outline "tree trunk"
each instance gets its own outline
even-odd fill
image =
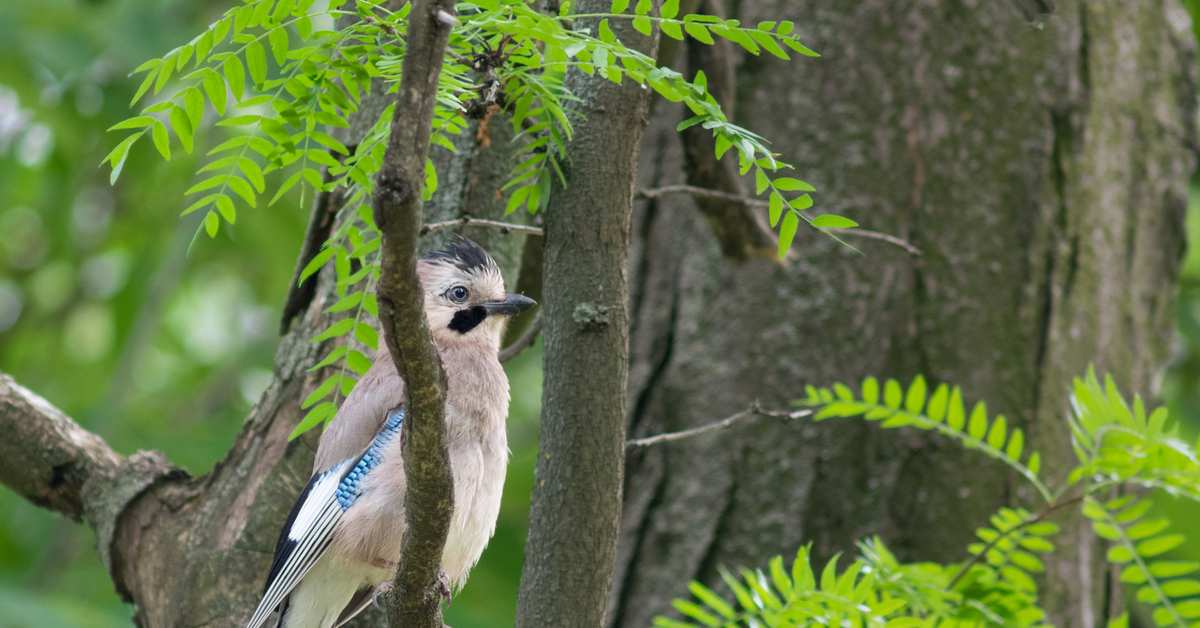
[[[858,383],[865,375],[953,382],[1025,431],[1044,459],[1043,476],[1060,479],[1073,462],[1065,419],[1069,381],[1093,363],[1131,392],[1152,394],[1167,357],[1173,326],[1174,281],[1184,246],[1183,219],[1195,145],[1194,43],[1186,14],[1176,2],[1062,2],[1040,29],[1024,24],[1006,3],[943,1],[788,2],[742,1],[732,13],[744,23],[792,19],[806,44],[824,56],[787,61],[741,53],[737,63],[736,120],[771,140],[783,159],[818,189],[816,208],[851,217],[870,229],[902,236],[924,252],[919,258],[883,241],[846,238],[862,255],[811,229],[798,235],[791,260],[731,262],[688,197],[663,197],[635,207],[631,283],[630,438],[708,424],[759,401],[767,408],[786,408],[807,384]],[[902,560],[960,561],[976,527],[1001,505],[1035,503],[1021,480],[979,454],[921,431],[888,430],[855,419],[815,424],[762,418],[726,431],[635,451],[627,459],[625,506],[609,624],[644,627],[695,579],[718,586],[717,565],[763,567],[771,557],[812,541],[818,564],[870,534],[881,534]],[[1041,595],[1057,626],[1097,627],[1121,601],[1110,594],[1102,548],[1083,521],[1067,516]],[[691,114],[661,102],[643,140],[639,187],[678,185],[696,174],[674,125]]]
[[[647,90],[626,78],[622,85],[572,68],[564,83],[580,101],[575,104],[574,135],[561,162],[566,186],[555,180],[545,219],[543,285],[545,322],[543,406],[529,528],[516,617],[517,627],[603,625],[611,583],[621,506],[629,336],[627,267],[630,242],[630,214],[638,146],[647,110]],[[614,33],[629,47],[653,53],[654,39],[639,35],[625,19],[613,23]],[[605,0],[583,0],[576,9],[583,14],[605,11],[611,5]],[[580,20],[574,28],[596,28],[597,19]]]

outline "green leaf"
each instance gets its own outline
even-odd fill
[[[797,52],[806,56],[819,57],[820,55],[804,46],[794,39],[786,38],[782,40],[788,47]]]
[[[205,91],[213,105],[219,115],[223,116],[226,109],[226,85],[220,74],[216,72],[211,72],[204,78],[203,83]]]
[[[605,43],[613,43],[617,38],[609,26],[608,19],[603,19],[599,24],[598,30],[600,40]]]
[[[769,202],[769,217],[771,226],[773,227],[777,225],[782,215],[782,210],[784,203],[783,197],[776,192],[772,191]]]
[[[244,66],[236,56],[231,56],[224,61],[223,68],[224,74],[227,81],[236,101],[240,101],[244,92],[245,76]]]
[[[267,35],[267,40],[271,45],[271,53],[275,58],[275,64],[283,68],[283,63],[287,63],[288,39],[287,29],[281,28],[276,28]],[[308,38],[302,31],[300,35],[303,40]],[[298,31],[300,27],[299,22],[296,25]],[[312,25],[311,19],[307,24]]]
[[[342,358],[347,352],[347,347],[343,345],[339,345],[332,350],[322,361],[308,369],[309,373],[331,364]]]
[[[652,31],[652,22],[648,17],[644,16],[635,17],[632,23],[634,29],[646,36],[650,36]]]
[[[1093,530],[1098,536],[1106,540],[1115,541],[1121,539],[1121,533],[1119,529],[1112,525],[1101,521],[1093,521]]]
[[[893,409],[898,409],[902,401],[903,397],[900,385],[895,379],[888,379],[885,384],[884,393],[884,401],[886,406]]]
[[[299,281],[302,282],[314,273],[318,271],[341,247],[335,245],[323,249],[308,263],[300,274]]]
[[[861,388],[862,394],[862,398],[867,404],[875,405],[878,400],[878,391],[879,393],[878,381],[873,377],[866,377],[863,382]]]
[[[1143,521],[1127,529],[1126,534],[1130,539],[1139,540],[1154,536],[1165,530],[1170,525],[1170,521],[1166,519],[1159,519],[1157,520]]]
[[[236,211],[232,201],[228,196],[222,194],[215,197],[215,204],[220,214],[228,223],[233,224],[236,220]]]
[[[1054,545],[1043,538],[1036,536],[1029,536],[1022,538],[1019,542],[1020,546],[1032,551],[1043,553],[1048,553],[1054,551]]]
[[[347,365],[361,377],[366,374],[372,366],[371,361],[365,357],[362,353],[356,350],[351,350],[347,353],[346,360]]]
[[[524,186],[514,190],[506,206],[506,214],[512,213],[514,211],[526,200],[529,194],[530,190],[537,186]]]
[[[250,185],[243,179],[232,175],[226,182],[229,188],[240,196],[252,207],[256,207],[256,195]],[[231,219],[229,222],[233,222]]]
[[[215,213],[210,212],[205,216],[204,225],[207,233],[211,238],[215,238],[219,227],[219,219]]]
[[[176,106],[171,109],[169,116],[171,124],[186,152],[191,154],[193,146],[193,132],[191,123],[185,111],[180,107]]]
[[[845,217],[828,214],[815,217],[812,224],[817,227],[830,228],[850,228],[857,227],[858,223]]]
[[[170,77],[176,66],[177,58],[173,56],[169,56],[163,59],[163,63],[157,68],[158,72],[158,77],[154,86],[154,93],[157,94],[165,85],[169,81]]]
[[[1037,452],[1033,452],[1026,464],[1026,466],[1035,477],[1040,470],[1040,454]]]
[[[816,187],[813,187],[801,180],[788,177],[782,177],[775,180],[775,187],[786,192],[817,192]]]
[[[756,168],[755,176],[756,182],[756,195],[761,194],[771,184],[765,172],[762,168]]]
[[[665,0],[662,5],[661,12],[660,14],[663,19],[673,19],[678,15],[679,9],[679,0]]]
[[[982,401],[976,404],[968,421],[967,433],[973,438],[980,441],[985,435],[987,428],[987,423],[986,406]]]
[[[807,194],[804,194],[790,201],[789,205],[793,208],[799,211],[803,211],[813,206],[813,202],[811,196]]]
[[[204,106],[203,94],[195,87],[190,87],[182,91],[184,107],[192,129],[198,128],[203,118]]]
[[[724,617],[728,619],[735,617],[736,613],[733,608],[726,603],[723,599],[697,581],[692,581],[687,585],[690,592],[709,607]]]
[[[108,128],[107,131],[111,131],[135,128],[142,128],[152,124],[155,122],[155,118],[150,116],[139,116],[130,118],[116,124]]]
[[[300,172],[296,172],[288,178],[282,186],[278,190],[268,204],[268,206],[272,206],[289,190],[300,180],[302,173]]]
[[[925,402],[926,388],[926,384],[924,379],[921,375],[917,375],[907,392],[905,403],[905,410],[911,414],[920,414]]]
[[[773,36],[760,30],[749,31],[749,36],[764,49],[765,49],[773,55],[784,60],[789,60],[789,57],[778,44]]]
[[[624,12],[628,7],[631,1],[628,0],[614,0],[611,7],[611,13],[616,14],[620,14]]]
[[[676,40],[682,40],[684,37],[681,25],[677,22],[669,21],[663,21],[659,23],[661,31],[668,36]]]
[[[355,337],[373,350],[378,350],[378,334],[371,326],[364,323],[358,323],[355,327]]]
[[[926,414],[929,418],[935,422],[941,422],[945,416],[949,394],[949,388],[947,384],[941,383],[930,398]]]
[[[160,121],[156,120],[152,126],[152,137],[155,146],[165,160],[170,160],[170,151],[168,133],[165,125]]]
[[[320,334],[310,340],[313,343],[346,334],[354,327],[355,320],[347,318],[333,324]]]
[[[988,433],[987,440],[988,445],[994,449],[1001,450],[1006,439],[1007,433],[1006,418],[1002,413],[994,421]]]
[[[253,85],[260,85],[265,81],[267,69],[265,51],[261,44],[257,41],[252,41],[247,47],[245,52],[246,58],[246,62]]]
[[[1171,597],[1182,597],[1200,594],[1200,581],[1189,579],[1179,579],[1159,584],[1163,593]]]
[[[948,407],[947,424],[950,428],[957,431],[961,431],[965,422],[964,407],[961,395],[961,389],[956,386],[952,390]]]
[[[1155,561],[1149,565],[1149,570],[1152,576],[1156,578],[1169,578],[1188,574],[1200,569],[1200,562],[1190,561]]]
[[[294,439],[310,429],[316,426],[336,413],[337,408],[332,402],[326,402],[316,406],[311,410],[306,415],[289,436],[289,441]]]
[[[1143,557],[1153,557],[1166,552],[1177,547],[1184,542],[1185,538],[1182,534],[1171,534],[1140,542],[1135,547],[1138,554]]]
[[[711,45],[715,43],[707,28],[694,22],[688,22],[683,26],[688,35],[700,42]]]
[[[799,218],[795,212],[788,212],[783,218],[783,222],[780,231],[780,236],[778,244],[778,255],[780,259],[784,258],[789,250],[797,230],[799,223]]]
[[[1113,545],[1108,551],[1106,555],[1108,562],[1113,563],[1127,563],[1133,560],[1133,554],[1123,545]]]

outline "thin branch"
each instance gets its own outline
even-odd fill
[[[812,409],[806,409],[789,412],[783,411],[769,411],[762,409],[758,402],[754,402],[748,409],[711,424],[678,432],[666,433],[641,439],[626,441],[626,449],[649,446],[671,441],[680,440],[712,431],[729,427],[739,421],[752,417],[760,416],[793,419],[801,418],[812,414]]]
[[[697,197],[710,198],[743,203],[752,206],[765,208],[769,207],[769,202],[735,195],[714,190],[687,185],[671,185],[658,188],[644,189],[635,194],[635,199],[651,199],[674,194],[686,194]],[[905,249],[912,255],[919,256],[923,255],[922,251],[907,241],[898,237],[874,231],[856,228],[820,227],[842,234],[879,240],[887,242]],[[812,221],[813,217],[802,212],[797,212],[807,220]]]
[[[539,311],[534,319],[520,337],[510,345],[502,350],[499,355],[499,362],[505,363],[513,359],[524,350],[532,346],[541,332],[543,324],[541,311]]]
[[[420,235],[424,236],[437,231],[454,227],[477,226],[497,228],[505,232],[515,231],[539,235],[543,235],[543,229],[538,227],[498,221],[474,218],[466,215],[456,220],[426,224],[420,231]]]
[[[402,429],[402,452],[407,485],[404,501],[407,527],[403,540],[400,565],[388,603],[388,622],[396,628],[443,628],[439,574],[453,506],[453,486],[444,420],[446,379],[424,312],[423,292],[416,274],[416,250],[423,219],[421,195],[439,79],[451,30],[457,23],[453,0],[413,0],[401,75],[388,143],[383,158],[374,200],[375,217],[383,236],[381,271],[378,289],[378,308],[385,339],[398,374],[404,379],[406,419]]]

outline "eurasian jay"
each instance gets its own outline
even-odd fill
[[[387,590],[397,570],[405,524],[404,503],[406,481],[401,454],[400,424],[405,419],[404,388],[385,345],[381,343],[372,366],[353,389],[322,436],[314,463],[314,474],[285,521],[262,599],[246,628],[259,628],[275,617],[280,628],[330,628],[348,621],[370,603],[377,589]],[[451,587],[460,587],[495,531],[509,452],[505,425],[510,397],[507,378],[497,358],[507,318],[536,304],[522,295],[506,294],[501,274],[494,260],[474,242],[461,238],[418,261],[417,273],[424,290],[425,313],[447,375],[446,408],[447,441],[454,483],[454,509],[441,567]]]

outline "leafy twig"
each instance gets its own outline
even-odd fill
[[[762,409],[758,402],[754,402],[748,409],[711,424],[678,432],[666,433],[641,439],[626,441],[626,449],[637,447],[644,447],[687,438],[711,431],[728,427],[741,420],[755,416],[760,416],[795,419],[811,415],[813,410],[808,409],[793,411],[770,411]]]
[[[959,581],[969,572],[970,568],[985,558],[988,552],[992,549],[1001,541],[1007,538],[1016,532],[1032,524],[1040,522],[1046,518],[1053,511],[1066,506],[1080,503],[1085,497],[1081,495],[1072,499],[1047,505],[1043,510],[1033,517],[1000,534],[983,548],[979,553],[975,555],[965,564],[959,570],[947,585],[947,590],[952,590]]]
[[[740,196],[714,190],[687,185],[671,185],[658,188],[646,189],[641,190],[635,194],[635,199],[650,199],[675,194],[687,194],[693,196],[712,198],[743,203],[751,206],[769,208],[769,202]],[[913,255],[918,256],[924,255],[922,251],[910,243],[898,237],[865,229],[851,228],[822,227],[847,235],[875,239],[887,242],[903,248]],[[798,211],[810,222],[813,217]]]

